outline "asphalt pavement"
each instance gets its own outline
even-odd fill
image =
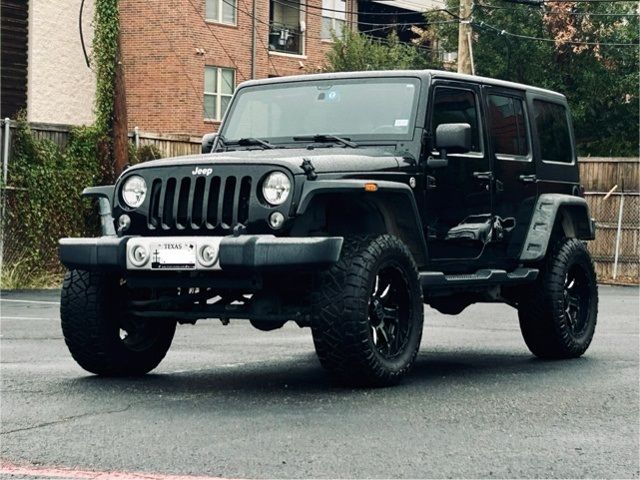
[[[457,478],[540,477],[639,478],[639,289],[601,286],[599,322],[592,346],[583,358],[567,361],[541,361],[532,357],[521,338],[515,311],[506,305],[473,305],[458,316],[445,316],[427,308],[422,347],[412,374],[398,387],[369,390],[345,389],[331,384],[316,361],[310,331],[291,324],[272,332],[259,332],[242,320],[223,327],[217,320],[179,327],[171,350],[157,371],[141,379],[106,379],[88,375],[73,362],[62,339],[59,323],[58,292],[3,292],[1,300],[0,349],[1,397],[0,478],[62,478],[67,471],[69,478],[128,478],[132,472],[145,472],[144,478],[175,478],[179,475],[236,478],[348,477],[369,478],[408,477],[414,478],[453,477]]]

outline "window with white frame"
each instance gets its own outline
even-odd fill
[[[207,66],[205,69],[204,94],[204,118],[207,120],[221,120],[229,104],[235,88],[235,70],[226,68]]]
[[[205,0],[205,17],[207,21],[225,24],[236,25],[236,12],[237,0]]]
[[[346,0],[322,0],[322,19],[321,38],[325,40],[331,40],[334,35],[339,38],[343,38],[346,19]]]

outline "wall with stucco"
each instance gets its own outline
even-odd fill
[[[30,0],[29,5],[29,29],[28,92],[27,113],[29,121],[50,123],[79,125],[92,123],[94,118],[95,75],[86,65],[80,40],[78,22],[81,0]],[[94,10],[94,0],[85,0],[83,15],[83,32],[88,52],[90,53],[93,34],[92,22]]]

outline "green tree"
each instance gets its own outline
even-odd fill
[[[621,156],[638,154],[638,101],[639,73],[638,54],[639,32],[637,5],[632,3],[593,2],[589,3],[572,2],[554,3],[542,8],[503,2],[498,5],[477,4],[472,16],[475,34],[474,55],[476,74],[529,84],[558,91],[566,95],[571,107],[580,155],[604,155]],[[457,25],[439,25],[434,27],[444,51],[457,51]],[[457,11],[456,1],[448,2],[452,11]],[[606,44],[632,44],[636,46],[610,45]],[[549,41],[516,36],[543,38]]]
[[[357,32],[346,30],[344,38],[335,38],[331,49],[327,55],[326,71],[353,71],[376,70],[413,69],[438,68],[441,64],[431,53],[429,49],[418,45],[408,44],[399,41],[398,37],[393,33],[386,39],[377,39]]]

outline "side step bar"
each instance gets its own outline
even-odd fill
[[[510,285],[533,282],[537,277],[540,270],[531,268],[518,268],[510,272],[503,270],[483,269],[471,274],[451,274],[447,275],[441,272],[420,272],[420,279],[423,288],[434,289],[454,287],[474,287],[504,285]]]

